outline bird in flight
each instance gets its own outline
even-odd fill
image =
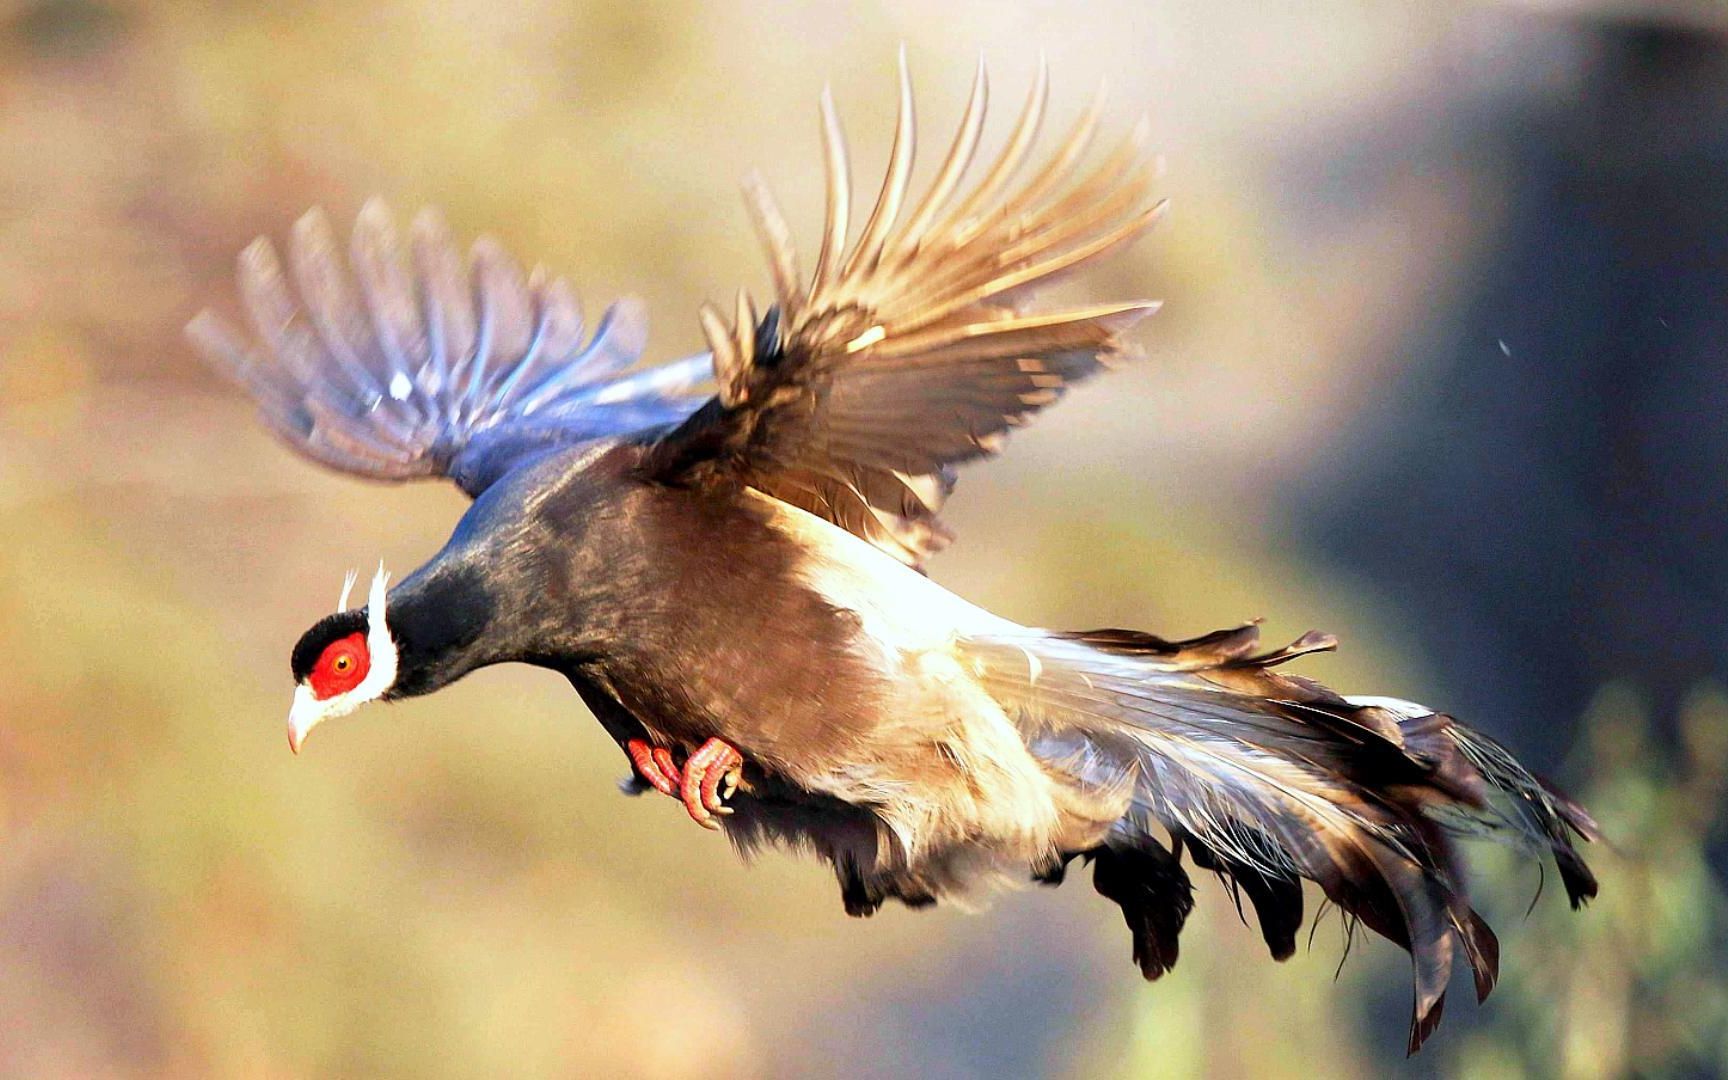
[[[1193,894],[1184,859],[1247,897],[1274,959],[1293,954],[1308,880],[1353,920],[1407,948],[1414,962],[1413,1052],[1437,1025],[1455,956],[1463,955],[1481,999],[1497,980],[1498,943],[1469,902],[1456,840],[1483,836],[1555,862],[1574,908],[1595,894],[1596,882],[1571,841],[1597,835],[1590,817],[1488,737],[1437,711],[1393,698],[1344,696],[1280,667],[1335,640],[1312,631],[1286,647],[1259,652],[1253,624],[1176,642],[1133,630],[1053,631],[1022,626],[974,606],[924,576],[924,563],[950,540],[939,515],[959,465],[997,453],[1008,432],[1132,350],[1123,335],[1158,306],[1146,300],[1057,308],[1036,303],[1038,289],[1139,236],[1161,216],[1143,124],[1108,153],[1088,154],[1101,114],[1096,101],[1049,154],[1034,154],[1049,85],[1042,67],[1001,151],[967,184],[984,125],[988,82],[981,62],[958,131],[927,185],[912,188],[916,118],[903,56],[897,122],[883,184],[856,231],[847,149],[830,95],[821,98],[827,215],[812,271],[802,273],[787,224],[759,178],[746,181],[747,205],[767,254],[774,296],[764,308],[742,290],[731,310],[700,308],[708,353],[639,369],[646,333],[641,306],[620,300],[588,331],[570,287],[481,238],[463,258],[437,215],[422,212],[402,243],[389,211],[375,200],[361,210],[346,258],[320,211],[295,225],[285,266],[267,239],[240,255],[238,284],[252,339],[208,311],[187,328],[201,354],[254,398],[264,422],[291,447],[329,468],[384,481],[445,476],[474,500],[439,553],[392,588],[381,567],[361,608],[342,602],[294,646],[289,742],[296,753],[315,725],[366,704],[428,694],[483,666],[519,661],[563,673],[631,762],[630,791],[659,790],[746,852],[771,843],[812,850],[833,867],[847,912],[867,916],[889,899],[918,907],[1024,881],[1059,883],[1074,859],[1090,865],[1096,890],[1121,907],[1141,973],[1154,980],[1173,965]]]

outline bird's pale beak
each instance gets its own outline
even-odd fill
[[[319,702],[314,698],[309,687],[302,685],[296,688],[287,727],[288,744],[293,753],[298,754],[307,736],[323,717]]]

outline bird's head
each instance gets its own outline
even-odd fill
[[[348,602],[356,576],[350,572],[335,614],[325,617],[305,632],[293,650],[291,662],[296,687],[288,724],[288,742],[296,754],[312,729],[326,719],[350,713],[362,705],[381,698],[393,688],[398,678],[399,648],[387,622],[386,589],[388,578],[381,565],[371,584],[366,607],[348,610]]]

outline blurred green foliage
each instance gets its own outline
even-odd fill
[[[1557,889],[1537,890],[1532,865],[1497,849],[1473,850],[1480,873],[1479,901],[1501,933],[1503,979],[1469,1032],[1434,1043],[1406,1069],[1482,1078],[1566,1076],[1572,1078],[1695,1076],[1728,1073],[1728,977],[1722,969],[1721,949],[1728,926],[1728,893],[1706,863],[1706,849],[1727,822],[1722,796],[1728,780],[1728,704],[1719,687],[1700,687],[1686,715],[1687,741],[1674,768],[1649,741],[1649,724],[1635,692],[1610,685],[1585,721],[1570,785],[1597,817],[1610,848],[1588,851],[1602,879],[1602,894],[1582,915],[1569,912]],[[1350,959],[1341,972],[1342,994],[1312,972],[1288,981],[1225,961],[1195,985],[1162,987],[1145,999],[1136,1015],[1133,1053],[1085,1060],[1074,1076],[1301,1075],[1307,1062],[1326,1062],[1325,1075],[1375,1075],[1386,1066],[1384,1044],[1348,1069],[1355,1047],[1384,1043],[1384,1032],[1365,1031],[1346,994],[1360,987]],[[1184,966],[1230,953],[1211,923],[1184,936]],[[1340,954],[1324,925],[1311,949],[1329,964]],[[1468,1008],[1468,988],[1456,987],[1447,1020],[1456,1023]],[[1371,947],[1370,967],[1395,966],[1385,947]],[[1267,1018],[1267,984],[1275,980],[1276,1017]],[[1293,965],[1312,966],[1300,953]]]

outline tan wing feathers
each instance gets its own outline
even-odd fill
[[[905,355],[919,346],[924,331],[994,301],[1006,306],[1011,294],[1084,263],[1147,229],[1163,213],[1163,202],[1147,205],[1154,171],[1145,151],[1147,125],[1142,121],[1117,149],[1079,178],[1073,175],[1097,126],[1104,98],[1101,91],[1042,169],[1017,190],[1009,186],[1037,139],[1048,94],[1048,73],[1043,63],[1006,145],[983,178],[944,215],[976,153],[988,105],[988,76],[981,60],[957,134],[926,193],[901,226],[894,226],[907,195],[917,136],[910,82],[902,53],[899,74],[900,106],[887,174],[871,214],[856,244],[847,252],[851,189],[844,136],[830,92],[824,91],[821,112],[828,195],[822,245],[807,295],[801,287],[791,234],[766,185],[755,175],[746,180],[747,201],[773,271],[781,344],[819,351],[835,347],[847,355]],[[717,356],[743,351],[738,345],[755,330],[705,317],[702,325]],[[960,336],[983,335],[979,322],[970,321],[945,333]]]
[[[1059,398],[1066,386],[1107,366],[1124,347],[1119,335],[1158,305],[1144,300],[1046,311],[1026,310],[1028,292],[1141,233],[1160,216],[1143,124],[1093,165],[1084,164],[1102,113],[1102,91],[1042,163],[1030,169],[1045,118],[1050,81],[1043,62],[1003,144],[977,179],[968,180],[982,144],[989,97],[988,74],[980,61],[959,126],[921,195],[911,196],[918,127],[904,54],[898,72],[899,111],[884,177],[864,226],[849,244],[853,195],[844,135],[831,93],[821,97],[821,126],[827,190],[825,219],[814,273],[801,279],[790,231],[766,186],[754,175],[744,185],[750,213],[770,264],[777,307],[764,323],[746,294],[727,323],[717,308],[705,305],[701,317],[728,413],[692,419],[697,429],[730,428],[721,438],[669,436],[655,468],[719,472],[820,514],[916,566],[947,537],[934,515],[951,485],[950,466],[997,451],[1007,430]]]
[[[878,263],[907,194],[915,153],[916,124],[910,79],[902,47],[898,71],[899,101],[895,136],[890,151],[889,166],[876,204],[845,269],[846,274],[873,270]]]
[[[825,87],[821,100],[822,128],[827,185],[827,206],[823,242],[814,272],[811,290],[812,303],[818,302],[826,293],[839,272],[850,221],[850,173],[846,143],[830,90]]]

